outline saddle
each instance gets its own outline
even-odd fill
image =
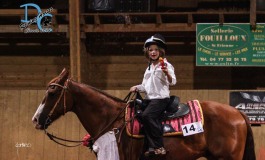
[[[190,108],[186,105],[188,104],[180,103],[179,97],[175,96],[170,96],[170,101],[167,106],[165,111],[164,112],[162,116],[163,120],[169,120],[180,117],[184,116],[190,112]],[[135,101],[135,111],[136,115],[135,116],[140,119],[141,119],[141,115],[143,111],[147,106],[149,102],[149,100],[144,100],[140,98],[136,98]]]
[[[162,120],[163,134],[165,136],[183,135],[182,134],[182,127],[183,125],[192,123],[196,122],[200,122],[203,124],[204,122],[203,117],[203,113],[200,104],[198,100],[191,100],[189,101],[185,104],[179,103],[179,98],[175,96],[172,96],[166,110],[161,118],[165,118]],[[137,138],[143,138],[144,136],[144,127],[141,122],[142,122],[141,115],[148,103],[148,101],[138,98],[134,99],[136,100],[130,102],[127,106],[125,112],[125,121],[129,123],[126,124],[126,131],[128,135]]]

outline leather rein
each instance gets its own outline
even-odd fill
[[[64,110],[63,116],[64,114],[65,116],[67,106],[66,105],[66,93],[68,90],[68,83],[70,80],[71,79],[67,79],[67,80],[63,86],[57,83],[52,83],[47,87],[53,86],[57,86],[61,88],[62,88],[60,95],[53,107],[48,115],[44,125],[44,131],[45,133],[50,139],[51,140],[60,145],[67,147],[76,147],[84,143],[87,140],[70,140],[62,138],[60,138],[51,134],[46,130],[46,126],[53,122],[52,121],[50,117],[51,117],[55,109],[59,104],[63,96]],[[125,110],[127,106],[128,103],[130,102],[131,92],[124,98],[124,101],[127,101],[126,105],[122,108],[120,112],[111,120],[109,124],[100,131],[97,135],[92,138],[89,139],[89,142],[93,143],[89,145],[93,145],[93,144],[95,141],[97,139],[118,119]],[[114,133],[117,134],[119,133],[119,130],[125,126],[127,122],[125,122],[118,128],[113,128]],[[74,143],[79,143],[75,145],[67,145],[60,142],[57,140]]]

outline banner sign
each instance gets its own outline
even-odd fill
[[[246,23],[244,24],[222,24],[224,25],[216,24],[212,24],[198,23],[196,30],[196,65],[199,66],[265,66],[265,24],[256,24],[256,30],[251,30],[251,25]]]
[[[236,92],[232,91],[234,92],[230,92],[230,105],[243,112],[247,115],[250,121],[250,123],[255,124],[264,124],[265,122],[265,92],[259,92],[257,91],[253,92],[249,92],[239,91],[241,92],[235,91]]]

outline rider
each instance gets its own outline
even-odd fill
[[[146,156],[153,155],[163,155],[167,153],[164,147],[163,140],[163,134],[161,114],[162,114],[170,100],[169,85],[176,85],[176,77],[174,71],[174,67],[170,63],[164,60],[163,68],[159,62],[159,58],[165,56],[166,45],[165,40],[163,36],[159,34],[155,34],[146,40],[144,44],[144,48],[143,50],[145,55],[149,62],[149,64],[145,72],[142,84],[137,85],[130,88],[131,93],[137,91],[145,92],[145,97],[149,102],[142,115],[142,121],[144,126],[145,136],[145,144],[148,148],[144,155]]]

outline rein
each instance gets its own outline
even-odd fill
[[[68,89],[68,83],[69,79],[68,78],[66,82],[63,86],[57,83],[52,83],[48,86],[57,86],[61,88],[62,88],[62,90],[59,97],[54,105],[52,109],[48,115],[44,125],[44,131],[45,133],[50,139],[51,140],[60,145],[67,147],[76,147],[84,143],[86,141],[84,140],[70,140],[62,138],[60,138],[51,134],[46,130],[46,126],[52,122],[51,117],[55,109],[58,105],[63,97],[64,97],[63,104],[64,102],[64,112],[63,116],[66,112],[66,94],[65,94]],[[131,92],[124,98],[124,101],[127,101],[126,105],[122,108],[120,112],[111,120],[109,124],[100,131],[97,135],[92,138],[89,139],[90,146],[92,146],[96,139],[97,139],[114,123],[120,116],[125,110],[129,102],[130,102]],[[121,126],[117,128],[113,128],[114,133],[117,134],[119,133],[119,130],[125,126],[127,122],[126,122],[121,125]],[[68,142],[77,143],[79,144],[73,145],[67,145],[60,142],[57,140]],[[132,97],[136,94],[134,92],[134,94]]]
[[[45,133],[50,139],[51,140],[60,145],[67,147],[76,147],[82,144],[84,141],[76,140],[78,141],[74,140],[71,140],[60,138],[51,134],[45,129],[46,127],[44,126],[44,131]],[[62,143],[56,140],[58,140],[68,142],[77,143],[79,144],[73,145],[67,145]],[[46,121],[49,121],[50,120],[48,117]]]
[[[63,97],[65,98],[63,99],[64,105],[64,114],[62,115],[65,115],[66,111],[66,94],[65,94],[68,88],[68,83],[69,79],[68,78],[66,82],[63,87],[62,85],[56,83],[52,83],[48,86],[57,86],[61,88],[62,88],[62,90],[59,97],[54,105],[47,118],[44,125],[44,131],[45,133],[50,139],[51,140],[60,145],[67,147],[75,147],[80,145],[85,141],[79,141],[81,140],[75,141],[77,140],[71,140],[60,138],[51,134],[46,130],[46,126],[52,122],[52,120],[50,118],[52,115],[55,109],[58,105],[62,98]],[[79,143],[76,145],[67,145],[62,143],[56,140],[64,141],[66,142]]]
[[[94,141],[94,140],[99,138],[114,122],[119,118],[122,113],[124,113],[125,110],[127,106],[130,101],[131,93],[133,92],[131,92],[124,98],[124,102],[125,101],[127,102],[125,106],[122,109],[117,115],[117,116],[112,119],[108,125],[101,130],[101,132],[100,132],[95,136],[91,139]],[[119,133],[119,130],[125,126],[127,122],[123,123],[120,127],[117,128],[113,128],[114,133],[117,134]],[[134,95],[132,97],[136,94],[134,92]]]
[[[137,94],[139,93],[137,92],[133,92],[135,93],[131,96],[132,92],[128,92],[130,93],[124,98],[124,100],[126,103],[126,104],[117,115],[117,116],[113,118],[109,124],[101,130],[102,131],[97,134],[97,135],[90,139],[90,142],[93,143],[95,142],[95,139],[97,139],[112,125],[113,125],[114,122],[119,118],[122,113],[124,113],[126,108],[131,101],[132,98],[130,97],[133,97]],[[126,125],[129,121],[133,120],[132,118],[128,121],[124,121],[124,123],[122,123],[118,128],[114,128],[112,129],[116,135],[117,134],[119,133],[118,139],[118,143],[120,143],[121,136],[123,131],[126,126]],[[128,146],[132,149],[132,145]],[[94,144],[89,144],[92,145]]]
[[[113,118],[109,124],[100,131],[102,132],[100,132],[95,136],[93,136],[95,137],[91,139],[95,139],[94,140],[99,138],[106,130],[107,129],[116,121],[125,110],[127,106],[127,103],[122,109],[117,115],[117,116]],[[122,126],[118,128],[113,128],[114,131],[116,131],[116,135],[119,131],[119,130]]]

